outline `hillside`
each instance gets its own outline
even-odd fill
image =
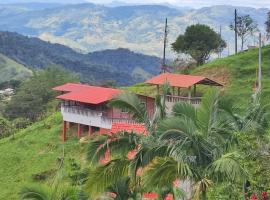
[[[41,183],[45,181],[51,180],[59,166],[59,158],[61,158],[64,149],[65,157],[65,165],[64,165],[66,173],[70,175],[75,172],[72,169],[72,165],[77,164],[79,167],[84,160],[83,146],[79,144],[77,140],[70,139],[63,145],[59,137],[61,130],[61,117],[59,112],[44,120],[45,121],[38,122],[17,134],[12,139],[12,137],[0,140],[0,186],[1,190],[0,195],[0,199],[18,200],[18,193],[22,186],[30,185],[36,183]]]
[[[225,86],[222,93],[224,94],[234,102],[241,106],[247,104],[252,95],[256,80],[256,76],[258,65],[258,49],[251,50],[224,58],[215,60],[206,64],[195,69],[190,71],[191,74],[202,75],[213,79],[225,84]],[[270,72],[270,45],[263,47],[262,54],[262,71],[263,75],[262,86],[263,87],[262,94],[262,99],[265,103],[269,103],[270,95],[270,78],[269,80]],[[142,83],[140,83],[127,88],[129,90],[137,93],[144,94],[152,95],[156,92],[155,88],[147,86]],[[207,88],[205,87],[199,87],[198,89],[200,93]]]
[[[266,14],[270,9],[258,9],[246,7],[223,6],[215,6],[198,9],[175,8],[162,5],[140,5],[118,6],[108,7],[100,5],[85,3],[86,4],[68,5],[59,5],[37,4],[35,7],[30,4],[20,4],[0,5],[0,30],[13,31],[26,35],[35,36],[47,41],[63,44],[85,52],[90,52],[99,50],[121,48],[128,48],[136,52],[140,52],[151,55],[162,56],[162,41],[165,17],[168,17],[169,33],[169,43],[173,42],[179,33],[183,33],[187,26],[196,23],[203,23],[211,26],[214,30],[219,31],[219,26],[222,26],[222,36],[229,44],[232,52],[234,34],[230,30],[229,25],[233,18],[234,9],[236,8],[239,14],[250,14],[253,19],[258,23],[261,30],[264,30],[264,23],[266,20]],[[253,38],[249,43],[253,45]]]
[[[17,62],[35,69],[41,69],[50,65],[54,64],[63,66],[66,69],[72,72],[79,74],[83,82],[89,82],[93,84],[97,84],[112,80],[116,82],[119,85],[128,85],[143,81],[149,76],[157,74],[159,72],[160,62],[160,58],[152,56],[149,56],[133,52],[127,49],[123,49],[107,50],[85,54],[79,53],[70,48],[63,45],[49,43],[36,38],[27,37],[16,33],[6,32],[0,32],[0,53],[1,53],[11,58]]]
[[[24,66],[14,61],[2,54],[0,54],[0,83],[1,83],[12,80],[24,80],[24,79],[29,77],[32,75],[32,71]]]

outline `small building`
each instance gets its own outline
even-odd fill
[[[57,99],[61,100],[61,113],[63,117],[63,130],[62,137],[65,142],[67,136],[66,132],[69,127],[76,125],[77,127],[77,136],[80,138],[87,129],[87,134],[90,135],[94,132],[98,132],[102,134],[112,134],[118,131],[122,131],[128,129],[129,131],[134,130],[140,130],[145,131],[144,126],[135,122],[132,118],[126,111],[110,107],[107,106],[108,102],[114,97],[122,92],[121,90],[87,85],[70,83],[69,83],[56,87],[52,89],[62,93]],[[146,106],[149,116],[153,115],[154,109],[154,98],[149,97],[145,96],[139,95],[139,97]]]
[[[71,126],[77,126],[77,136],[80,138],[86,131],[89,136],[94,132],[98,132],[102,134],[113,134],[119,131],[131,131],[133,130],[140,133],[145,134],[146,132],[144,125],[136,123],[132,118],[125,110],[121,110],[107,106],[108,102],[123,91],[117,89],[70,83],[52,88],[62,94],[56,98],[61,100],[61,111],[63,118],[63,126],[62,137],[64,142],[67,137],[67,129]],[[176,102],[184,101],[190,103],[195,106],[199,105],[201,101],[201,96],[197,95],[196,88],[197,85],[217,86],[222,86],[222,84],[208,78],[201,76],[196,76],[179,74],[163,73],[148,80],[144,83],[151,85],[155,85],[157,88],[157,94],[161,94],[161,86],[168,83],[172,89],[170,93],[166,95],[166,102],[167,112],[170,113],[173,106]],[[153,115],[155,107],[155,99],[146,95],[138,95],[141,101],[145,104],[149,118]]]

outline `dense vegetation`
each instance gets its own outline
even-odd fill
[[[34,69],[42,69],[53,64],[59,65],[66,69],[75,73],[78,73],[82,81],[94,83],[103,83],[109,80],[114,81],[119,85],[128,85],[145,80],[148,76],[159,73],[160,59],[157,57],[144,55],[132,52],[127,49],[108,50],[86,54],[79,53],[65,46],[57,44],[52,44],[41,40],[37,38],[31,38],[14,33],[8,32],[0,32],[0,52],[19,63]]]
[[[35,73],[30,79],[25,81],[17,88],[16,93],[7,104],[5,108],[3,115],[10,119],[16,119],[20,118],[32,122],[36,121],[38,118],[42,118],[42,116],[48,109],[50,105],[55,98],[56,92],[52,90],[53,87],[69,82],[76,82],[77,80],[75,76],[56,66],[52,66],[42,71]]]

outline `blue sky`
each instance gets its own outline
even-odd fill
[[[179,6],[199,7],[209,6],[214,5],[225,5],[223,4],[238,6],[247,6],[259,8],[264,7],[270,8],[270,0],[120,0],[120,1],[128,3],[138,3],[142,4],[151,3],[168,3]],[[86,1],[97,3],[109,3],[113,0],[88,0]]]
[[[185,6],[198,8],[200,7],[216,5],[222,5],[227,4],[225,5],[244,6],[260,8],[265,7],[270,8],[270,0],[117,0],[123,2],[133,4],[152,4],[167,3],[178,6],[183,7]],[[42,2],[53,3],[51,2],[60,3],[73,3],[90,2],[102,4],[106,4],[116,0],[1,0],[0,1],[0,2],[7,3],[22,2],[20,3],[31,2]]]

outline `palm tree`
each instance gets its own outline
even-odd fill
[[[219,108],[219,93],[216,91],[212,91],[203,97],[202,103],[198,109],[187,103],[179,103],[175,105],[173,109],[174,117],[166,119],[160,123],[157,129],[157,133],[159,136],[159,141],[167,146],[168,155],[164,157],[157,157],[147,166],[142,178],[143,185],[149,187],[162,187],[163,185],[172,183],[175,179],[188,180],[192,183],[192,191],[194,199],[207,199],[207,191],[214,182],[241,181],[245,174],[244,170],[239,163],[240,155],[236,152],[232,150],[234,138],[233,133],[233,127],[226,112]]]
[[[86,186],[88,192],[92,197],[96,197],[114,186],[122,179],[128,180],[129,188],[132,188],[131,192],[136,196],[136,194],[141,193],[140,182],[140,177],[137,176],[140,169],[148,164],[156,155],[163,156],[165,152],[165,147],[158,143],[158,139],[156,135],[156,131],[157,123],[166,117],[165,99],[169,89],[169,87],[166,83],[163,87],[163,95],[158,95],[155,99],[155,107],[153,116],[149,116],[145,106],[138,97],[137,95],[130,93],[123,93],[114,98],[109,104],[109,106],[127,110],[136,122],[145,124],[148,134],[147,136],[134,133],[123,132],[116,135],[99,135],[89,142],[87,153],[87,157],[93,166],[90,171],[88,180]],[[100,165],[99,161],[108,151],[110,152],[111,159],[106,165]],[[127,156],[130,151],[136,151],[133,159],[128,159]]]

